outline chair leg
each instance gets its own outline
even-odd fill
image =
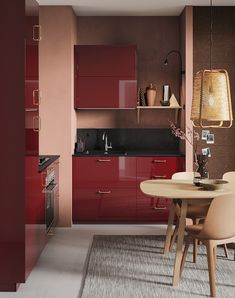
[[[187,255],[188,250],[189,248],[190,242],[187,238],[185,245],[183,254],[181,262],[180,271],[180,276],[181,278],[182,274],[184,267]]]
[[[223,246],[226,259],[227,258],[229,258],[229,256],[227,246],[225,243]]]
[[[193,241],[193,263],[196,263],[197,255],[198,239],[195,238]],[[193,218],[192,221],[193,219],[193,224],[195,225],[199,223],[199,219],[197,218]]]
[[[213,249],[214,255],[214,269],[216,270],[217,256],[217,247],[216,245]]]
[[[170,246],[169,251],[171,251],[175,242],[178,232],[179,222],[177,221],[173,234],[171,239],[171,243]]]
[[[214,256],[214,252],[215,250],[213,248],[212,242],[208,240],[209,241],[206,241],[207,254],[208,264],[209,275],[210,285],[210,289],[211,297],[215,297],[216,295],[215,278],[215,271]]]

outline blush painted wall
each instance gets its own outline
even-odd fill
[[[40,115],[42,122],[39,138],[39,150],[40,154],[56,154],[60,155],[60,164],[59,189],[60,193],[59,204],[59,226],[71,226],[72,188],[72,156],[74,145],[76,126],[76,120],[73,102],[74,94],[74,57],[73,50],[77,40],[77,27],[75,15],[71,7],[67,6],[40,6],[40,23],[42,27],[42,38],[39,49],[40,57],[40,86],[41,96]]]
[[[179,17],[110,17],[77,17],[78,35],[78,44],[132,44],[137,45],[137,53],[138,87],[145,88],[152,82],[157,86],[157,96],[158,100],[162,99],[162,94],[163,84],[170,84],[173,93],[179,98],[179,61],[177,55],[172,54],[169,58],[169,65],[164,67],[164,61],[168,52],[174,49],[179,50],[180,46],[180,21]],[[169,127],[168,119],[174,120],[176,114],[171,111],[145,111],[141,113],[140,121],[139,125],[137,122],[136,111],[124,110],[86,111],[77,111],[77,127]]]
[[[235,6],[231,7],[213,7],[212,16],[213,14],[213,28],[212,35],[213,39],[212,50],[212,68],[223,68],[228,70],[230,79],[231,93],[233,112],[233,117],[235,117],[235,37]],[[212,156],[209,160],[208,165],[209,173],[211,178],[221,178],[223,174],[228,171],[235,171],[235,124],[230,129],[211,129],[209,130],[215,134],[215,144],[206,144],[204,140],[200,142],[200,148],[210,147]],[[210,7],[194,7],[194,54],[193,58],[194,68],[194,73],[202,69],[209,69],[210,55]]]

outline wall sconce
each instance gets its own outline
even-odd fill
[[[180,51],[176,50],[171,50],[171,52],[170,50],[166,56],[165,60],[164,61],[164,65],[166,65],[167,67],[168,63],[168,57],[172,54],[174,53],[178,55],[180,64],[180,74],[184,74],[186,72],[182,70],[182,57]]]
[[[196,73],[194,78],[193,95],[192,103],[191,118],[193,126],[197,127],[206,128],[212,127],[213,128],[228,128],[232,126],[233,119],[231,99],[229,77],[227,71],[224,69],[212,69],[212,30],[213,26],[212,9],[212,0],[210,0],[211,11],[210,16],[210,70],[202,70]]]

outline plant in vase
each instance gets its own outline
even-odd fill
[[[187,142],[194,148],[193,153],[194,151],[194,162],[196,166],[195,174],[194,177],[194,181],[196,185],[199,179],[196,177],[196,173],[200,173],[201,180],[202,179],[209,178],[209,176],[208,171],[206,166],[208,161],[208,155],[199,154],[197,153],[198,143],[200,137],[199,133],[194,130],[187,128],[187,134],[179,128],[177,128],[173,122],[169,121],[171,130],[174,135],[179,138],[186,141]]]

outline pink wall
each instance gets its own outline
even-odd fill
[[[133,44],[137,46],[137,63],[138,87],[145,88],[152,82],[157,86],[157,96],[158,100],[162,99],[162,94],[163,84],[170,84],[171,88],[177,99],[179,98],[179,61],[176,55],[169,56],[169,65],[165,67],[164,62],[167,53],[173,49],[179,50],[180,46],[179,17],[155,17],[78,17],[78,44]],[[137,123],[136,111],[126,110],[85,111],[81,110],[77,112],[77,127],[128,127],[169,127],[168,119],[175,120],[175,114],[171,111],[145,111],[141,113],[140,123]]]
[[[60,206],[59,217],[59,226],[71,226],[72,186],[72,157],[75,135],[76,120],[73,105],[73,97],[74,93],[73,80],[74,76],[73,71],[73,47],[76,43],[77,35],[76,19],[72,8],[68,6],[42,6],[40,9],[40,23],[42,26],[42,40],[40,43],[40,89],[42,98],[40,108],[40,116],[42,120],[42,127],[39,137],[39,150],[40,154],[60,154],[60,179],[59,181],[60,189],[59,208]]]

